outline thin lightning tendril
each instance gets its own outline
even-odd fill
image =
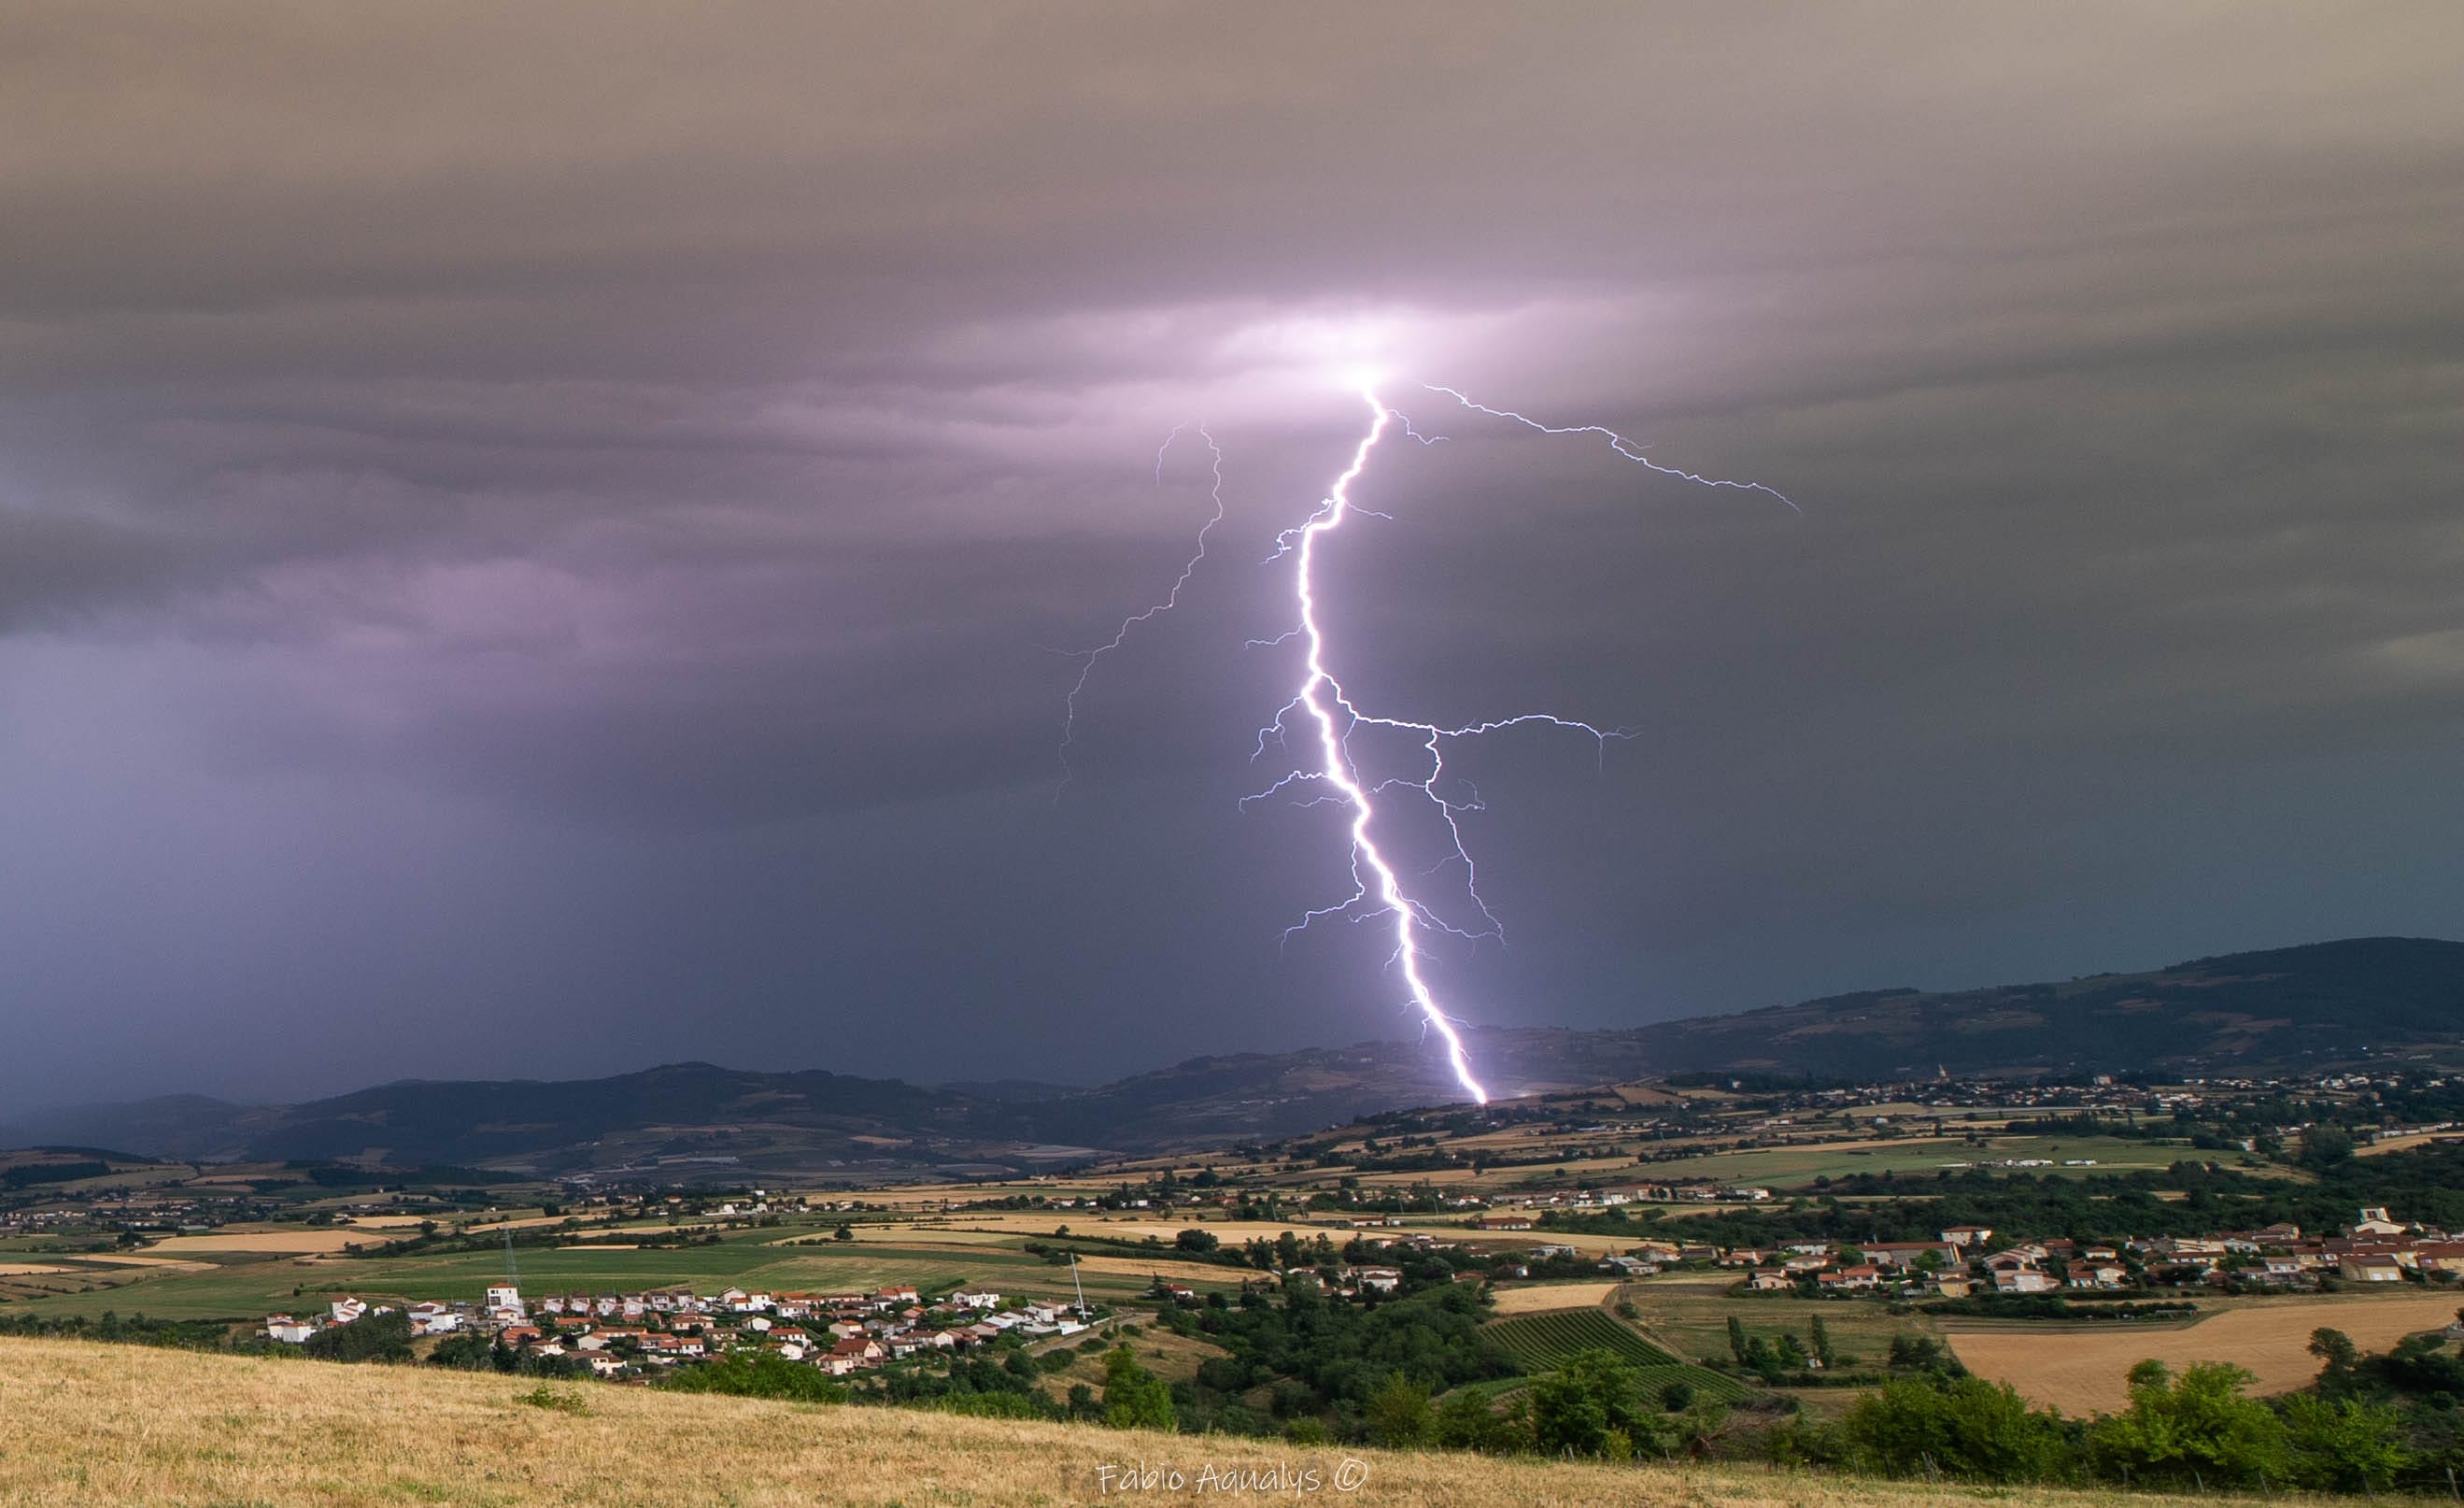
[[[1550,435],[1596,434],[1606,438],[1614,452],[1658,474],[1705,486],[1761,492],[1801,513],[1797,504],[1777,490],[1760,482],[1729,480],[1706,477],[1656,462],[1643,454],[1646,448],[1633,443],[1615,431],[1595,425],[1558,427],[1543,424],[1515,411],[1496,409],[1479,403],[1453,388],[1423,383],[1426,390],[1452,398],[1466,409],[1494,417],[1508,419]]]
[[[1503,938],[1503,927],[1480,891],[1478,867],[1466,846],[1461,818],[1486,809],[1468,780],[1460,800],[1446,792],[1448,744],[1516,727],[1542,726],[1581,732],[1595,739],[1604,761],[1608,742],[1637,736],[1630,728],[1608,728],[1545,712],[1530,712],[1453,726],[1361,711],[1329,668],[1327,640],[1318,616],[1317,544],[1353,514],[1388,518],[1355,503],[1350,492],[1390,429],[1427,447],[1448,437],[1421,432],[1371,390],[1361,390],[1372,423],[1310,519],[1279,534],[1269,561],[1294,556],[1298,625],[1273,639],[1247,641],[1250,647],[1274,647],[1298,639],[1304,644],[1304,676],[1296,692],[1259,732],[1251,762],[1263,758],[1270,742],[1290,749],[1293,732],[1287,721],[1301,712],[1317,757],[1241,801],[1243,807],[1291,791],[1298,808],[1349,807],[1353,893],[1334,904],[1309,909],[1283,934],[1286,940],[1321,920],[1340,917],[1353,923],[1391,918],[1395,946],[1388,965],[1400,972],[1427,1031],[1440,1037],[1455,1078],[1474,1100],[1486,1104],[1489,1093],[1474,1075],[1457,1021],[1439,1002],[1427,979],[1422,928],[1468,941]],[[1469,899],[1483,922],[1478,930],[1454,925],[1412,895],[1375,839],[1376,796],[1417,791],[1448,832],[1448,850],[1423,876],[1461,864]],[[1598,434],[1621,456],[1659,474],[1706,486],[1763,492],[1794,510],[1795,502],[1765,484],[1709,477],[1655,462],[1620,433],[1599,426],[1551,427],[1513,411],[1488,408],[1449,387],[1422,385],[1469,410],[1553,435]],[[1113,640],[1089,653],[1070,696],[1062,751],[1066,781],[1077,702],[1099,657],[1119,647],[1134,626],[1172,609],[1204,553],[1207,534],[1221,519],[1221,452],[1201,427],[1214,460],[1215,514],[1199,536],[1197,551],[1165,600],[1124,620]],[[1351,737],[1361,726],[1411,735],[1428,754],[1424,776],[1364,780],[1352,753]]]
[[[1080,673],[1067,697],[1065,726],[1057,752],[1064,775],[1053,795],[1057,806],[1073,774],[1069,754],[1074,743],[1078,703],[1100,659],[1121,647],[1133,628],[1177,607],[1181,593],[1207,554],[1209,535],[1224,520],[1222,451],[1204,424],[1176,426],[1155,453],[1155,476],[1160,486],[1166,455],[1184,431],[1194,428],[1209,452],[1211,515],[1197,533],[1194,550],[1167,594],[1159,601],[1125,618],[1108,643],[1074,654],[1082,661]]]

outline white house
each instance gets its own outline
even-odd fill
[[[2075,1288],[2111,1289],[2121,1287],[2127,1275],[2126,1270],[2117,1262],[2077,1261],[2068,1265],[2065,1281],[2067,1286]]]
[[[448,1334],[458,1330],[463,1322],[461,1314],[446,1304],[430,1301],[412,1305],[408,1312],[413,1336],[425,1336]]]
[[[2363,1207],[2359,1212],[2359,1218],[2353,1226],[2347,1228],[2347,1234],[2355,1237],[2369,1236],[2391,1236],[2404,1234],[2409,1228],[2403,1223],[2393,1220],[2386,1207]]]

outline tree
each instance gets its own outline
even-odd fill
[[[2176,1381],[2163,1363],[2150,1360],[2131,1368],[2129,1409],[2100,1421],[2088,1436],[2092,1457],[2107,1475],[2126,1475],[2133,1483],[2178,1485],[2203,1491],[2219,1487],[2255,1486],[2268,1479],[2282,1481],[2288,1476],[2289,1450],[2285,1422],[2263,1403],[2245,1397],[2242,1391],[2255,1378],[2243,1367],[2213,1363],[2192,1365]]]
[[[851,1224],[842,1221],[835,1228],[832,1233],[832,1240],[840,1242],[852,1242],[856,1237]]]
[[[518,1364],[517,1354],[489,1336],[473,1331],[465,1331],[446,1336],[428,1356],[430,1364],[465,1370],[493,1370],[509,1373],[517,1370]]]
[[[1664,1443],[1663,1416],[1646,1404],[1635,1370],[1607,1350],[1589,1350],[1571,1356],[1555,1371],[1536,1379],[1529,1390],[1533,1445],[1544,1453],[1624,1457],[1642,1450],[1657,1450]]]
[[[1513,1453],[1529,1449],[1531,1441],[1528,1404],[1519,1394],[1507,1411],[1501,1414],[1478,1389],[1460,1389],[1448,1394],[1434,1414],[1432,1433],[1437,1444],[1447,1448],[1499,1454]]]
[[[324,1360],[346,1362],[398,1362],[411,1359],[409,1316],[399,1310],[368,1313],[343,1325],[323,1330],[309,1338],[301,1348],[304,1355]]]
[[[2355,1144],[2351,1134],[2330,1123],[2312,1126],[2305,1134],[2299,1161],[2303,1166],[2318,1170],[2326,1170],[2352,1160]]]
[[[1895,1370],[1945,1372],[1953,1375],[1964,1375],[1965,1368],[1944,1343],[1934,1337],[1912,1334],[1901,1334],[1893,1338],[1888,1350],[1888,1365]]]
[[[655,1386],[671,1390],[786,1399],[816,1403],[841,1403],[847,1400],[848,1388],[809,1365],[789,1362],[776,1353],[734,1355],[674,1369],[662,1375]]]
[[[1823,1319],[1817,1315],[1811,1318],[1809,1325],[1809,1342],[1813,1357],[1827,1369],[1836,1362],[1836,1354]]]
[[[1749,1344],[1746,1332],[1739,1318],[1732,1314],[1727,1319],[1727,1330],[1729,1346],[1736,1361],[1740,1365],[1748,1364]]]
[[[1841,1434],[1852,1458],[1867,1469],[1905,1475],[1924,1471],[1986,1481],[2033,1481],[2058,1475],[2065,1452],[2057,1419],[2034,1412],[2011,1386],[1973,1377],[1935,1377],[1921,1381],[1896,1381],[1859,1401],[1841,1422]]]
[[[1105,1388],[1105,1422],[1112,1429],[1177,1430],[1177,1419],[1169,1386],[1139,1364],[1130,1347],[1122,1344],[1108,1355]]]
[[[1364,1411],[1364,1424],[1375,1442],[1391,1447],[1411,1447],[1424,1442],[1431,1434],[1435,1422],[1428,1389],[1405,1377],[1400,1371],[1393,1371],[1370,1400]]]
[[[2352,1391],[2355,1386],[2353,1372],[2359,1358],[2358,1347],[2343,1331],[2321,1326],[2311,1333],[2306,1350],[2323,1363],[2317,1384],[2321,1395],[2331,1398],[2340,1397]]]
[[[2312,1395],[2298,1395],[2284,1402],[2280,1411],[2292,1455],[2291,1476],[2299,1486],[2328,1492],[2369,1492],[2393,1486],[2394,1477],[2410,1464],[2411,1455],[2402,1443],[2403,1420],[2394,1408],[2351,1398],[2331,1401]]]
[[[1214,1253],[1220,1245],[1220,1239],[1212,1232],[1197,1227],[1189,1227],[1178,1231],[1175,1238],[1175,1246],[1182,1251],[1202,1254]]]

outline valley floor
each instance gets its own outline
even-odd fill
[[[2106,1494],[1940,1488],[1771,1474],[1757,1468],[1627,1468],[1251,1442],[954,1417],[899,1409],[801,1406],[580,1384],[554,1390],[585,1400],[587,1413],[562,1413],[520,1401],[531,1382],[402,1367],[346,1366],[293,1359],[201,1355],[136,1346],[0,1339],[0,1504],[396,1505],[407,1503],[522,1504],[950,1505],[977,1508],[1089,1503],[1322,1502],[1375,1508],[1556,1508],[1680,1503],[1714,1508],[2033,1501],[2157,1508],[2185,1500]],[[1208,1465],[1217,1470],[1317,1472],[1318,1491],[1199,1492]],[[1106,1491],[1104,1464],[1180,1471],[1183,1490]]]

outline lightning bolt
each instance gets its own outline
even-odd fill
[[[1489,1095],[1473,1074],[1460,1031],[1427,984],[1418,934],[1421,922],[1434,920],[1406,894],[1394,868],[1374,840],[1375,806],[1352,761],[1348,742],[1351,729],[1365,721],[1327,668],[1325,636],[1318,616],[1314,566],[1318,540],[1342,524],[1351,508],[1350,488],[1365,471],[1374,448],[1397,416],[1371,393],[1363,394],[1373,412],[1372,424],[1314,516],[1297,530],[1295,577],[1306,674],[1302,686],[1268,727],[1277,731],[1293,707],[1305,708],[1317,732],[1320,765],[1304,776],[1331,787],[1352,809],[1351,837],[1354,895],[1338,906],[1305,917],[1302,923],[1352,908],[1375,891],[1381,912],[1393,918],[1396,946],[1393,958],[1428,1027],[1440,1035],[1455,1076],[1475,1100],[1485,1105]],[[1427,789],[1453,828],[1456,810],[1433,788],[1442,764],[1440,729],[1380,719],[1382,726],[1411,726],[1425,733],[1434,756]]]
[[[1595,434],[1606,437],[1615,453],[1658,474],[1709,487],[1760,492],[1802,514],[1797,504],[1777,490],[1760,482],[1730,480],[1711,477],[1658,463],[1643,453],[1647,449],[1600,425],[1551,426],[1529,418],[1521,413],[1482,405],[1453,388],[1423,383],[1424,389],[1452,398],[1468,410],[1513,421],[1549,435]]]
[[[1426,446],[1447,437],[1423,433],[1367,388],[1359,395],[1372,412],[1368,429],[1309,519],[1278,534],[1271,561],[1293,556],[1298,625],[1275,639],[1248,641],[1254,648],[1303,642],[1303,677],[1294,693],[1258,735],[1252,761],[1263,758],[1270,742],[1290,750],[1297,721],[1315,756],[1242,801],[1243,806],[1293,791],[1300,807],[1348,807],[1352,894],[1339,901],[1309,910],[1285,934],[1286,939],[1323,919],[1391,920],[1394,948],[1388,964],[1400,974],[1427,1032],[1439,1037],[1459,1084],[1476,1102],[1488,1103],[1489,1094],[1474,1074],[1457,1020],[1440,1002],[1429,981],[1422,933],[1437,932],[1461,939],[1503,938],[1503,927],[1481,893],[1478,868],[1464,840],[1461,816],[1483,809],[1475,787],[1462,801],[1445,794],[1448,745],[1511,728],[1542,725],[1593,737],[1599,749],[1635,734],[1547,712],[1528,712],[1454,726],[1361,710],[1329,667],[1329,646],[1319,613],[1318,544],[1354,514],[1386,518],[1355,503],[1350,493],[1390,430]],[[1461,863],[1469,898],[1482,922],[1478,929],[1452,924],[1412,893],[1377,840],[1378,797],[1391,793],[1420,798],[1445,829],[1448,850],[1427,874]],[[1765,484],[1710,477],[1655,462],[1624,436],[1602,426],[1550,426],[1511,410],[1490,408],[1449,387],[1422,385],[1471,410],[1553,435],[1596,434],[1619,455],[1661,475],[1705,486],[1762,492],[1795,510],[1795,502]],[[1427,753],[1422,775],[1364,779],[1351,750],[1352,736],[1363,726],[1406,734]],[[1204,550],[1203,529],[1198,554],[1165,601],[1125,620],[1112,641],[1089,653],[1071,699],[1071,714],[1098,657],[1119,646],[1135,625],[1171,609]],[[1206,528],[1221,521],[1221,452],[1207,436],[1215,466],[1217,512]]]
[[[1072,776],[1070,751],[1074,744],[1078,704],[1098,664],[1105,655],[1118,651],[1135,627],[1174,609],[1207,552],[1209,537],[1225,517],[1222,494],[1222,452],[1204,424],[1176,426],[1155,453],[1155,476],[1160,486],[1166,455],[1185,431],[1194,428],[1209,453],[1211,473],[1210,497],[1212,512],[1196,536],[1194,549],[1168,592],[1155,603],[1124,618],[1111,640],[1092,649],[1074,653],[1082,662],[1080,673],[1067,697],[1065,725],[1057,752],[1063,774],[1053,795],[1057,806]]]

